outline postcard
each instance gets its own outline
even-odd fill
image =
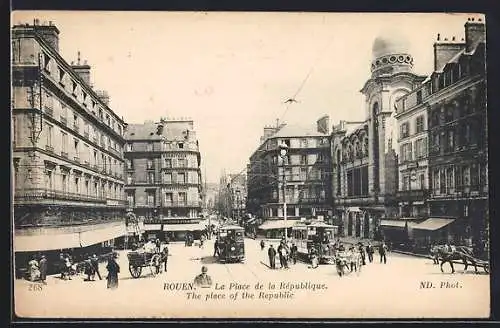
[[[12,223],[14,310],[18,318],[127,319],[231,318],[260,319],[342,319],[489,318],[490,312],[489,211],[486,76],[486,16],[478,13],[395,13],[13,11],[11,19],[12,112]]]

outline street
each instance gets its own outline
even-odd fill
[[[80,276],[64,282],[56,276],[49,277],[45,286],[22,280],[15,280],[16,314],[20,316],[89,318],[116,317],[124,318],[241,317],[364,318],[467,317],[489,315],[489,276],[479,267],[480,274],[475,274],[472,267],[464,274],[463,265],[455,264],[456,274],[450,274],[449,266],[445,263],[445,273],[440,272],[439,266],[433,265],[432,260],[393,253],[388,253],[387,264],[381,264],[376,252],[373,263],[363,266],[361,272],[339,277],[334,265],[323,265],[313,270],[305,263],[290,264],[290,269],[272,270],[268,268],[267,247],[261,252],[258,240],[245,239],[246,263],[220,264],[213,257],[213,241],[208,241],[203,249],[196,247],[185,247],[183,243],[169,244],[170,254],[167,272],[153,277],[148,268],[144,268],[141,277],[137,279],[132,278],[128,270],[127,251],[120,251],[118,261],[121,267],[118,290],[107,290],[105,263],[101,264],[102,281],[87,282]],[[191,283],[196,275],[200,274],[202,265],[206,265],[213,284],[212,289],[191,291],[182,289],[182,283]]]

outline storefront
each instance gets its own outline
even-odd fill
[[[257,234],[262,237],[272,239],[279,239],[283,237],[285,228],[287,228],[288,237],[292,237],[292,227],[301,220],[285,220],[279,219],[269,219],[259,226],[258,225]]]

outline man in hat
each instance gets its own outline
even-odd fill
[[[194,280],[195,285],[200,287],[205,288],[211,287],[212,283],[212,279],[211,278],[207,273],[208,269],[206,266],[202,266],[201,274],[197,275]]]
[[[272,244],[269,246],[268,253],[270,265],[271,270],[272,269],[276,269],[276,265],[275,261],[276,257],[276,251],[273,246]]]
[[[91,261],[91,265],[93,268],[95,273],[98,276],[99,280],[102,280],[102,278],[100,274],[99,267],[99,260],[95,253],[93,254],[90,260]]]
[[[47,266],[48,266],[46,257],[43,253],[39,262],[40,278],[41,283],[46,284]]]

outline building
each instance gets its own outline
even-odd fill
[[[441,39],[439,35],[434,47],[435,68],[426,87],[430,94],[422,100],[428,109],[429,142],[430,214],[434,221],[434,229],[421,229],[427,240],[446,240],[459,244],[473,245],[484,248],[479,244],[487,245],[488,235],[488,154],[486,96],[485,26],[481,19],[470,18],[465,24],[465,40],[460,41]]]
[[[111,246],[115,238],[126,234],[124,215],[125,211],[123,161],[124,131],[127,124],[109,107],[109,98],[106,93],[95,91],[90,82],[90,66],[85,62],[81,63],[79,56],[76,63],[68,64],[59,52],[59,29],[50,22],[44,24],[35,19],[33,24],[20,24],[12,26],[12,130],[14,205],[14,250],[19,257],[20,265],[34,252],[44,252],[49,258],[58,257],[60,251],[72,252],[75,259],[86,252],[100,252],[103,246]]]
[[[265,221],[259,228],[269,236],[281,236],[285,227],[284,216],[284,201],[286,201],[287,226],[291,226],[296,221],[302,218],[321,218],[326,220],[331,217],[331,186],[329,170],[330,163],[328,115],[317,121],[317,127],[312,128],[282,124],[275,127],[265,127],[260,147],[252,154],[247,170],[248,183],[248,191],[247,211]],[[288,152],[284,161],[280,156],[279,145],[283,143],[288,146]],[[283,178],[285,182],[285,188],[283,188]]]
[[[237,220],[241,224],[243,223],[242,220],[246,213],[247,189],[247,181],[245,173],[240,173],[238,174],[229,174],[229,186],[231,194],[233,218]]]
[[[396,99],[410,92],[421,84],[426,77],[413,73],[413,58],[405,38],[392,32],[375,39],[372,50],[371,75],[360,91],[365,97],[365,120],[361,122],[343,122],[333,127],[331,143],[332,151],[332,182],[333,202],[340,233],[345,236],[351,236],[367,238],[380,238],[380,225],[385,222],[380,219],[396,217],[399,211],[397,199],[398,172],[397,163],[399,151],[396,146],[395,133],[396,124],[395,111]]]
[[[129,124],[126,131],[126,145],[125,149],[126,169],[126,192],[129,209],[135,213],[137,217],[144,220],[145,228],[148,232],[146,238],[158,238],[163,239],[166,235],[171,240],[183,239],[189,230],[197,234],[203,229],[199,226],[202,204],[201,156],[193,120],[187,119],[162,119],[158,122],[148,121],[142,124]]]

